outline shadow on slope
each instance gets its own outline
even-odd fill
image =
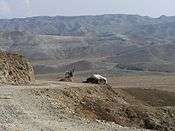
[[[113,89],[109,86],[99,86],[93,85],[85,86],[85,85],[81,87],[66,88],[64,89],[51,89],[53,88],[45,89],[34,89],[30,90],[32,95],[37,98],[35,102],[39,108],[44,110],[51,115],[55,117],[58,115],[60,111],[72,117],[78,116],[80,118],[84,118],[92,121],[96,120],[100,120],[110,122],[114,122],[123,126],[151,129],[158,130],[168,130],[170,131],[175,129],[175,110],[171,103],[167,105],[169,107],[161,107],[163,104],[160,103],[160,107],[151,106],[144,103],[150,99],[148,97],[144,102],[130,95],[125,91],[121,89]],[[41,99],[40,103],[36,102]],[[159,102],[155,101],[155,105]],[[170,99],[172,97],[170,94]],[[155,95],[157,94],[155,91]],[[168,98],[166,102],[169,100]]]
[[[166,106],[175,106],[175,93],[172,92],[162,91],[154,89],[147,89],[131,88],[133,89],[127,88],[129,89],[122,89],[133,96],[137,99],[140,100],[146,104],[150,105],[151,106],[157,107]]]

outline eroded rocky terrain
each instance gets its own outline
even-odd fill
[[[158,18],[154,18],[135,15],[127,15],[117,14],[115,15],[87,16],[67,17],[60,16],[52,17],[38,17],[0,20],[0,49],[10,52],[17,52],[22,54],[34,62],[34,66],[37,67],[36,73],[44,73],[61,72],[64,67],[83,60],[86,60],[94,65],[92,69],[118,69],[127,70],[146,71],[169,72],[175,72],[175,64],[174,57],[175,59],[174,29],[175,17],[162,16]],[[84,70],[89,70],[89,68],[84,68]],[[44,72],[45,69],[49,71]]]
[[[15,85],[24,84],[28,84],[34,81],[35,77],[34,76],[34,72],[32,64],[26,58],[21,55],[17,54],[12,54],[4,52],[0,52],[0,83],[3,84],[11,84]]]
[[[43,130],[47,131],[54,130],[95,130],[107,130],[105,131],[114,130],[124,131],[131,130],[135,131],[147,129],[164,131],[165,130],[171,131],[174,130],[175,124],[175,110],[174,105],[175,105],[173,97],[175,96],[175,94],[169,94],[165,91],[151,90],[148,89],[146,93],[144,90],[133,89],[140,94],[132,94],[131,89],[115,89],[108,86],[103,86],[90,84],[76,83],[67,83],[61,82],[40,80],[28,86],[1,86],[0,97],[0,106],[1,110],[0,115],[0,124],[2,129],[7,130]],[[149,95],[155,100],[149,104],[150,99],[145,96]],[[157,99],[154,99],[154,94],[156,98],[157,91],[159,95]],[[161,100],[165,100],[163,104]],[[161,98],[165,96],[165,99]]]
[[[24,130],[41,131],[39,130],[48,131],[58,131],[56,130],[63,131],[80,131],[84,130],[91,131],[91,130],[98,131],[104,130],[105,131],[112,131],[116,130],[123,131],[143,131],[140,129],[123,127],[113,122],[106,122],[100,119],[96,119],[96,115],[90,110],[88,112],[93,114],[89,116],[82,107],[83,97],[90,94],[86,92],[87,88],[91,88],[88,90],[92,90],[92,94],[94,91],[94,98],[97,98],[95,89],[100,91],[97,91],[102,93],[100,87],[96,86],[92,88],[92,85],[88,85],[75,83],[64,83],[44,81],[38,81],[29,86],[0,86],[0,130],[4,131],[8,130],[12,131],[19,130]],[[80,94],[80,89],[86,94]],[[76,95],[72,97],[71,95]]]
[[[134,15],[101,15],[103,16],[55,17],[39,17],[16,19],[0,20],[0,50],[16,53],[20,53],[23,55],[5,53],[0,53],[0,111],[0,130],[41,130],[45,131],[60,130],[81,130],[100,130],[112,131],[114,130],[125,131],[147,130],[170,131],[175,130],[175,95],[174,84],[175,78],[173,72],[175,72],[175,50],[174,27],[175,17],[169,17],[163,16],[159,18],[153,18]],[[103,85],[86,84],[80,83],[88,76],[95,73],[100,73],[109,79],[109,85]],[[58,82],[57,77],[65,75],[61,73],[74,68],[76,73],[73,83]],[[37,76],[40,80],[34,81],[34,73],[33,68],[29,61],[22,56],[22,55],[30,59],[34,66]],[[165,73],[166,71],[173,74]],[[55,74],[47,74],[49,73],[57,73]]]

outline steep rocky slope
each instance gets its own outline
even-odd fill
[[[34,80],[34,73],[33,68],[30,62],[21,55],[15,54],[11,54],[4,52],[1,51],[0,54],[0,83],[3,84],[12,84],[16,85],[21,84],[28,84]]]

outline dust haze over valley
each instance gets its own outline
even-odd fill
[[[136,15],[102,15],[100,16],[91,16],[69,17],[63,17],[59,16],[55,17],[37,17],[20,19],[0,20],[0,44],[1,49],[10,52],[19,52],[31,60],[32,60],[36,69],[36,73],[48,73],[64,71],[72,65],[76,64],[78,66],[83,65],[77,69],[85,71],[90,69],[99,70],[99,69],[108,70],[124,69],[131,70],[149,71],[168,72],[175,72],[174,63],[175,63],[174,58],[174,34],[175,36],[174,27],[175,17],[170,17],[162,16],[158,18],[145,17]]]
[[[80,16],[71,16],[75,13],[75,9],[70,16],[41,16],[21,18],[13,18],[16,17],[35,16],[35,8],[30,0],[19,4],[23,5],[17,10],[16,5],[12,6],[13,1],[7,1],[0,0],[0,17],[4,18],[0,20],[0,111],[0,130],[6,131],[7,130],[14,131],[19,130],[54,131],[71,130],[69,131],[100,130],[111,131],[115,130],[124,131],[145,131],[150,130],[171,131],[175,130],[175,16],[169,16],[163,15],[157,18],[157,13],[160,14],[160,9],[149,14],[153,17],[138,15],[130,15],[128,6],[127,13],[121,14],[89,15],[81,15],[87,13],[80,9],[79,12]],[[108,84],[97,84],[83,83],[87,78],[94,74],[99,74],[107,78]],[[75,70],[75,74],[70,82],[60,82],[59,79],[63,78],[65,71]],[[97,14],[101,14],[100,9],[104,6],[99,7],[95,4],[98,10],[94,10]],[[52,13],[51,6],[54,2],[48,5],[48,14]],[[133,11],[137,12],[138,8],[137,4],[129,3],[133,6],[137,6]],[[111,2],[105,5],[113,8]],[[115,13],[115,11],[108,10],[109,13]],[[168,11],[163,14],[171,15]],[[138,12],[138,14],[148,14],[142,12]],[[140,5],[145,11],[146,7]],[[42,11],[39,7],[36,11]],[[150,12],[154,10],[150,7]],[[45,8],[44,4],[40,6]],[[71,9],[75,8],[73,4]],[[122,3],[118,4],[122,7]],[[3,19],[8,17],[11,19]],[[13,15],[10,13],[14,11]]]

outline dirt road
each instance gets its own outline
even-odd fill
[[[87,84],[69,83],[64,83],[49,81],[36,81],[35,83],[29,86],[19,86],[1,85],[0,88],[0,131],[24,131],[22,130],[29,131],[65,131],[63,130],[72,131],[93,131],[91,130],[98,131],[104,130],[109,131],[117,130],[120,131],[126,131],[135,130],[137,129],[125,128],[124,128],[120,126],[113,123],[106,123],[95,121],[97,122],[90,122],[77,117],[72,116],[65,114],[64,110],[67,110],[63,108],[58,106],[52,106],[56,104],[51,100],[46,100],[44,96],[37,97],[37,95],[33,95],[32,89],[33,90],[38,90],[42,89],[46,90],[52,88],[59,91],[60,90],[66,87],[70,87],[73,88],[77,86],[86,87],[91,86]],[[55,93],[57,92],[52,92]]]

